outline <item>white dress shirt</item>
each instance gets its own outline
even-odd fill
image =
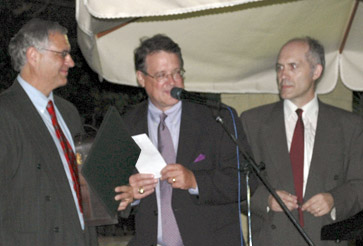
[[[306,186],[308,178],[313,151],[316,131],[318,118],[319,106],[318,101],[316,93],[314,98],[309,102],[302,107],[303,112],[302,115],[304,126],[304,170],[303,193],[303,197],[305,194]],[[299,108],[289,100],[284,100],[284,114],[286,134],[289,152],[290,150],[293,135],[298,117],[296,111]],[[330,213],[331,218],[334,220],[336,219],[336,209],[337,208],[333,207]]]
[[[304,170],[303,193],[304,197],[310,166],[313,151],[318,115],[318,109],[319,111],[317,95],[308,103],[301,108],[303,111],[302,115],[304,126]],[[287,139],[288,149],[290,151],[291,144],[293,135],[298,117],[296,111],[299,108],[289,100],[284,100],[284,114],[286,134]]]

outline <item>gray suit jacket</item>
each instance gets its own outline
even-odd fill
[[[327,191],[333,195],[337,220],[342,220],[354,214],[362,209],[363,171],[363,122],[361,118],[343,110],[319,102],[319,112],[313,152],[304,199],[306,201],[316,194]],[[266,166],[265,174],[272,185],[276,190],[285,190],[294,194],[293,178],[286,138],[283,108],[283,101],[277,103],[266,105],[244,112],[241,116],[242,122],[257,163],[264,162]],[[252,198],[252,219],[254,245],[307,245],[283,212],[267,212],[268,192],[261,184]],[[334,242],[320,241],[320,231],[322,226],[334,222],[329,214],[321,217],[315,217],[309,213],[304,212],[304,229],[316,245],[335,245]],[[296,209],[292,214],[298,218]]]
[[[177,162],[194,172],[198,184],[199,196],[190,195],[187,190],[173,189],[172,205],[182,238],[185,246],[199,246],[228,245],[235,246],[240,245],[239,220],[238,206],[236,202],[238,197],[237,188],[237,174],[236,147],[220,125],[214,120],[211,110],[204,106],[183,101],[179,141],[177,153]],[[136,234],[130,244],[139,246],[156,245],[157,237],[157,205],[155,193],[141,200],[137,208],[136,223]],[[147,121],[147,103],[143,102],[124,117],[132,135],[148,132]],[[233,129],[231,125],[231,118],[226,110],[222,110],[228,128]],[[242,199],[246,196],[244,180],[242,175]],[[205,160],[195,161],[200,154],[204,154]],[[244,133],[240,131],[239,136],[247,144]],[[237,120],[237,126],[241,123]]]
[[[52,138],[41,117],[25,92],[16,80],[13,85],[0,96],[0,196],[0,245],[4,246],[35,245],[39,246],[90,245],[97,245],[97,240],[94,228],[87,228],[82,231],[71,191],[59,154]],[[55,103],[62,115],[73,137],[82,131],[80,117],[75,107],[70,103],[60,98],[55,96]]]

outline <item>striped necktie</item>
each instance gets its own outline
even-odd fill
[[[55,132],[58,139],[59,140],[63,150],[63,152],[67,161],[68,165],[71,175],[73,183],[73,187],[76,193],[81,213],[83,214],[82,201],[78,172],[77,164],[75,156],[73,150],[58,123],[53,103],[50,99],[47,106],[47,110],[50,115]]]

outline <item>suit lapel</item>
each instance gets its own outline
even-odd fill
[[[283,102],[278,102],[275,106],[272,111],[270,117],[268,117],[262,129],[262,136],[265,136],[263,145],[265,144],[269,156],[271,157],[265,160],[275,160],[270,163],[265,163],[268,169],[268,165],[274,165],[274,169],[277,172],[272,174],[273,176],[269,177],[274,184],[276,189],[283,189],[288,191],[294,194],[294,185],[291,164],[287,144],[283,108]],[[276,177],[281,177],[277,181]]]
[[[133,132],[130,134],[134,135],[138,134],[145,133],[148,135],[148,117],[147,119],[148,111],[148,101],[144,101],[141,105],[137,106],[137,107],[133,113],[132,121],[133,127],[132,126]]]
[[[339,127],[334,120],[334,115],[331,115],[329,110],[324,103],[319,102],[319,109],[317,125],[313,150],[311,162],[309,172],[305,195],[307,199],[318,193],[323,192],[326,188],[319,185],[324,183],[324,176],[327,176],[327,172],[333,168],[334,162],[340,160],[333,160],[331,157],[333,153],[332,152],[341,150],[340,144],[344,141],[339,134],[331,134],[334,132],[340,132],[338,129]]]
[[[198,119],[198,114],[193,111],[193,104],[183,101],[182,107],[182,111],[180,128],[179,139],[177,155],[177,163],[189,164],[193,162],[193,157],[196,158],[197,154],[193,154],[197,149],[198,151],[197,145],[199,144],[198,139],[201,139],[200,134],[203,132],[201,128],[201,124],[196,124],[196,122],[201,122],[199,121],[203,119]]]

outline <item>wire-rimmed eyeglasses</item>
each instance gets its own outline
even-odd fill
[[[50,49],[39,47],[41,48],[37,48],[37,49],[42,50],[53,52],[59,54],[62,58],[66,58],[69,54],[70,56],[70,52],[72,51],[68,50],[58,51]]]
[[[154,79],[159,83],[165,83],[168,79],[169,75],[171,75],[174,81],[180,81],[184,78],[185,70],[181,69],[178,69],[170,73],[162,72],[156,73],[155,75],[151,75],[144,71],[142,71],[144,74]]]

